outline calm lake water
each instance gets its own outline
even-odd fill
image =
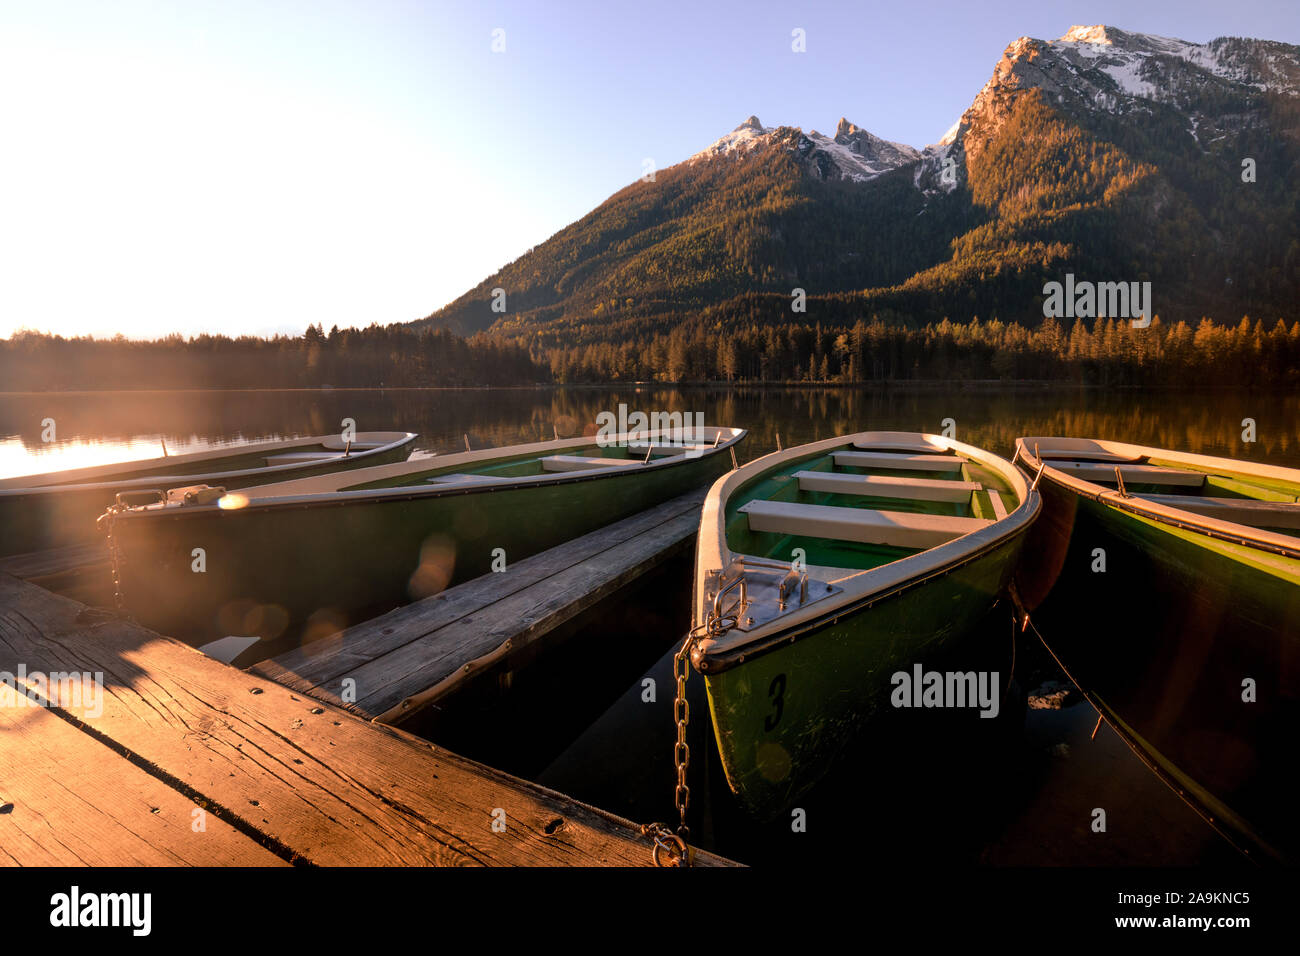
[[[915,391],[851,389],[725,389],[632,386],[605,388],[409,390],[306,390],[0,394],[0,477],[159,455],[164,441],[172,454],[234,442],[338,433],[344,418],[354,419],[358,430],[398,429],[418,432],[417,450],[442,453],[462,449],[466,434],[475,448],[549,439],[556,428],[563,437],[592,429],[598,413],[626,404],[629,410],[703,413],[705,424],[736,425],[751,430],[741,453],[747,460],[775,449],[778,433],[785,446],[867,429],[941,431],[944,419],[954,419],[957,438],[1009,456],[1016,436],[1030,434],[1108,438],[1208,454],[1238,456],[1277,464],[1300,465],[1300,395],[1246,392],[1154,392],[980,388]],[[1256,421],[1256,442],[1242,442],[1243,420]],[[54,419],[54,442],[42,441],[45,420]]]
[[[597,414],[626,405],[629,410],[703,412],[705,423],[749,428],[743,461],[792,445],[867,429],[938,431],[952,418],[958,439],[1010,456],[1016,436],[1030,434],[1105,438],[1300,467],[1300,395],[1238,392],[1117,392],[988,387],[921,390],[684,388],[641,386],[613,388],[0,394],[0,477],[137,458],[188,451],[237,442],[336,433],[350,417],[359,429],[418,431],[417,451],[434,453],[497,446],[593,431]],[[992,721],[964,720],[949,713],[903,723],[884,721],[853,760],[806,799],[807,832],[794,833],[788,820],[757,824],[735,808],[713,759],[693,762],[694,836],[699,843],[752,864],[842,862],[845,852],[940,866],[983,864],[1082,865],[1240,864],[1236,853],[1138,760],[1107,726],[1093,734],[1096,712],[1082,702],[1063,709],[1017,709]],[[415,730],[448,747],[642,822],[672,819],[670,652],[689,624],[690,561],[681,559],[593,616],[575,622],[570,642],[523,672],[493,675]],[[1019,700],[1047,680],[1066,680],[1036,639],[1015,637]],[[1000,608],[981,643],[1005,668],[1012,642],[1007,611]],[[693,720],[694,754],[706,753],[712,740],[705,720]],[[653,676],[663,692],[652,706],[641,699],[644,678]],[[1096,807],[1108,809],[1109,832],[1097,834],[1089,826]],[[1256,442],[1243,442],[1243,418],[1255,420]],[[54,420],[55,441],[41,440],[49,418]],[[708,713],[702,699],[691,713]]]

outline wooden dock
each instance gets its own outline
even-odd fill
[[[550,790],[455,755],[419,738],[206,657],[187,645],[7,574],[0,572],[0,680],[22,692],[0,691],[0,862],[26,865],[651,865],[651,844],[636,825]],[[100,693],[72,694],[58,674],[97,675]],[[733,865],[730,861],[699,851],[696,865]]]
[[[669,559],[692,548],[705,495],[703,488],[508,566],[505,572],[491,573],[251,667],[251,671],[301,693],[383,723],[398,724],[450,694],[487,668],[544,648],[560,626]]]
[[[98,542],[0,558],[0,573],[13,576],[91,605],[106,604],[112,600],[112,580],[110,560],[106,542]]]

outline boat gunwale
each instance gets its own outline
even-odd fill
[[[1161,524],[1283,557],[1300,560],[1300,536],[1286,535],[1204,515],[1145,499],[1139,495],[1121,496],[1119,491],[1069,474],[1039,460],[1029,449],[1028,442],[1044,443],[1063,439],[1047,436],[1017,437],[1014,462],[1018,461],[1033,474],[1042,466],[1042,477],[1066,490],[1104,505]],[[1259,473],[1253,476],[1300,483],[1300,470],[1124,443],[1090,439],[1066,439],[1070,441],[1087,441],[1111,451],[1121,448],[1138,452],[1144,457],[1198,466],[1196,470],[1213,467],[1218,470],[1204,472],[1207,477],[1252,477],[1252,471],[1240,468],[1244,464],[1258,467]],[[1232,498],[1224,498],[1225,503],[1231,503]]]
[[[712,487],[705,502],[695,569],[693,616],[698,619],[703,592],[702,558],[707,534],[712,551],[723,557],[722,568],[739,555],[726,544],[726,501],[746,483],[799,457],[818,454],[851,443],[872,440],[873,435],[885,440],[919,436],[936,444],[936,451],[946,450],[965,455],[975,462],[994,471],[1010,483],[1020,502],[1006,516],[950,541],[879,566],[852,573],[850,584],[880,582],[856,593],[847,589],[834,597],[824,609],[819,601],[783,619],[777,618],[753,631],[741,632],[734,628],[717,637],[704,638],[692,648],[691,659],[697,670],[707,676],[721,673],[818,631],[844,617],[951,573],[984,557],[1025,533],[1041,511],[1041,498],[1013,463],[981,448],[939,436],[922,433],[894,432],[864,432],[839,436],[769,454],[721,477]],[[711,512],[716,522],[711,528],[708,524]],[[845,578],[837,582],[845,588]]]
[[[269,489],[272,485],[243,488],[231,493],[248,499],[248,504],[234,508],[223,508],[218,504],[131,508],[117,514],[117,520],[130,520],[195,517],[214,513],[239,514],[312,507],[344,507],[355,504],[379,504],[548,487],[645,474],[651,470],[660,471],[701,461],[732,448],[747,436],[747,430],[729,426],[709,426],[732,436],[695,456],[679,455],[658,457],[638,468],[604,468],[523,476],[476,484],[454,482],[330,491],[255,497],[255,493]],[[426,467],[408,469],[413,472],[516,456],[521,449],[547,450],[573,446],[576,439],[560,439],[546,442],[496,448],[376,466],[375,470],[389,470],[420,463]],[[292,483],[337,477],[349,479],[349,483],[364,484],[363,470],[293,479]],[[594,435],[578,440],[581,446],[598,441]],[[379,481],[388,475],[369,478]],[[615,440],[629,437],[621,434]]]

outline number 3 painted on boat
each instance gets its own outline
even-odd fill
[[[786,676],[783,672],[774,677],[769,687],[769,697],[772,698],[774,713],[765,718],[764,726],[766,731],[770,732],[776,728],[780,721],[783,713],[783,698],[786,688]]]

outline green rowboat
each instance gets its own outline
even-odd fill
[[[184,484],[204,483],[234,489],[278,480],[405,460],[416,435],[408,432],[360,432],[350,442],[337,435],[242,444],[185,454],[17,477],[0,480],[0,555],[6,556],[93,542],[103,536],[96,530],[95,519],[121,495],[130,501],[134,496]]]
[[[744,430],[701,426],[688,436],[670,432],[567,439],[441,456],[251,488],[224,495],[204,488],[174,489],[166,500],[107,513],[101,520],[112,539],[124,605],[139,621],[157,630],[191,639],[231,636],[290,637],[296,624],[305,638],[328,633],[490,571],[506,571],[514,562],[703,486],[733,467],[735,446],[746,436]]]
[[[821,441],[765,456],[718,480],[706,498],[697,551],[694,604],[697,639],[690,658],[704,678],[722,765],[731,788],[754,813],[767,817],[786,809],[826,773],[834,761],[877,711],[890,706],[891,676],[955,645],[982,620],[1009,582],[1025,533],[1038,513],[1040,501],[1015,466],[981,449],[940,436],[897,432],[867,432]]]
[[[1029,539],[1037,560],[1023,564],[1015,582],[1049,649],[1091,702],[1152,770],[1243,852],[1260,859],[1300,860],[1300,827],[1292,803],[1295,734],[1300,721],[1300,470],[1118,442],[1054,437],[1027,437],[1017,440],[1016,457],[1044,496],[1044,513]]]

